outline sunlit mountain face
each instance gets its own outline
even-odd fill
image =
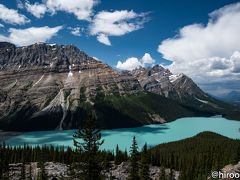
[[[181,117],[198,116],[209,116],[220,114],[230,119],[237,118],[238,109],[228,104],[215,99],[200,89],[191,78],[183,74],[174,74],[169,70],[159,65],[147,68],[137,68],[131,71],[118,71],[106,64],[89,56],[85,53],[72,45],[62,45],[38,43],[29,46],[17,47],[11,43],[1,43],[1,54],[2,60],[0,81],[2,85],[1,92],[1,111],[0,122],[2,129],[19,131],[76,129],[80,126],[82,121],[90,111],[94,111],[100,127],[104,129],[140,126],[153,123],[161,123],[171,121]],[[117,115],[113,120],[113,115]]]

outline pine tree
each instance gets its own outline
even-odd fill
[[[236,164],[240,161],[240,144],[237,148],[235,154],[234,152],[233,163]]]
[[[93,115],[89,115],[87,120],[84,121],[83,128],[74,133],[73,138],[74,146],[81,152],[84,157],[82,164],[79,166],[80,174],[81,179],[88,180],[99,180],[101,175],[100,173],[101,171],[101,166],[99,160],[99,149],[102,144],[105,141],[101,140],[101,136],[100,129],[99,131],[96,127],[95,117],[94,119]]]
[[[173,169],[171,167],[169,175],[169,180],[174,180],[175,179],[174,176]]]
[[[149,168],[149,161],[148,154],[147,145],[146,143],[143,147],[143,149],[141,153],[140,171],[140,179],[143,180],[150,180],[151,178],[150,179]]]
[[[115,161],[114,161],[116,165],[118,165],[122,162],[121,157],[121,152],[120,152],[118,144],[117,144],[116,148],[115,157]]]
[[[32,165],[30,161],[29,166],[29,179],[32,180]]]
[[[164,167],[160,167],[160,169],[159,180],[166,180],[166,176],[165,169]]]
[[[127,161],[128,159],[128,154],[126,149],[125,148],[124,157],[124,161]]]
[[[45,170],[45,166],[43,161],[41,162],[40,160],[39,164],[40,170],[40,174],[38,174],[38,178],[36,179],[43,180],[47,179],[47,176]]]
[[[70,177],[74,177],[75,173],[74,168],[75,168],[75,164],[73,163],[72,163],[69,165],[68,174]]]
[[[111,163],[110,163],[108,158],[107,155],[105,155],[102,163],[103,165],[103,167],[108,173],[111,167]]]
[[[21,179],[24,180],[25,180],[26,174],[25,162],[23,162],[21,169]]]
[[[45,170],[45,160],[46,156],[45,158],[46,155],[43,150],[44,147],[42,147],[42,149],[40,151],[40,158],[39,156],[40,160],[38,164],[39,168],[40,166],[40,171],[39,178],[40,180],[44,180],[48,178],[47,177]]]
[[[134,135],[131,148],[130,153],[131,153],[130,164],[130,172],[128,178],[130,180],[139,180],[140,178],[138,172],[139,172],[138,161],[138,148],[135,136]]]

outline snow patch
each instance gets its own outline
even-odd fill
[[[34,44],[40,45],[44,44],[44,42],[38,42]]]
[[[68,74],[68,77],[72,77],[73,76],[73,72],[72,74],[71,69]]]
[[[42,75],[38,81],[32,86],[34,87],[36,85],[43,79],[44,75]]]
[[[208,104],[210,102],[203,100],[199,99],[195,97],[195,99],[199,101],[200,102],[205,103],[203,104]]]
[[[170,75],[169,78],[170,82],[172,83],[182,77],[182,74],[178,74],[176,75]]]

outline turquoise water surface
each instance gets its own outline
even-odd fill
[[[219,117],[204,118],[202,117],[196,117],[192,118],[181,118],[169,123],[161,124],[147,125],[142,127],[132,128],[125,128],[109,130],[102,130],[102,136],[105,142],[102,146],[102,149],[111,150],[115,149],[116,145],[118,144],[120,149],[125,150],[125,149],[129,150],[133,136],[137,136],[136,137],[139,147],[143,146],[145,142],[149,145],[152,146],[162,143],[164,143],[184,139],[195,135],[201,132],[206,131],[210,131],[215,132],[233,139],[240,139],[240,121],[227,120],[227,119]],[[59,146],[73,146],[72,137],[75,130],[65,130],[61,131],[46,131],[28,132],[11,138],[6,141],[6,144],[15,145],[21,145],[25,144],[32,145],[43,145],[43,144]]]

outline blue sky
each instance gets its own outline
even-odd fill
[[[231,87],[225,84],[234,84],[239,82],[240,62],[240,44],[234,44],[233,40],[239,41],[239,36],[235,31],[239,30],[240,14],[240,8],[239,1],[233,0],[213,0],[209,1],[205,0],[133,0],[129,1],[125,0],[115,0],[111,1],[105,0],[100,1],[92,0],[72,0],[71,2],[66,0],[44,0],[35,1],[31,0],[27,1],[23,0],[0,0],[0,41],[9,41],[18,45],[18,46],[31,44],[37,41],[44,41],[49,43],[68,44],[73,44],[90,55],[96,57],[106,63],[116,68],[125,69],[132,69],[139,65],[148,66],[155,64],[163,64],[175,73],[183,72],[192,78],[203,88],[209,92],[221,94],[240,89],[238,85]],[[223,43],[227,47],[217,47]],[[219,41],[209,39],[218,39],[223,34]],[[220,36],[214,37],[218,32]],[[199,32],[199,38],[195,37]],[[228,50],[223,52],[223,48]]]

